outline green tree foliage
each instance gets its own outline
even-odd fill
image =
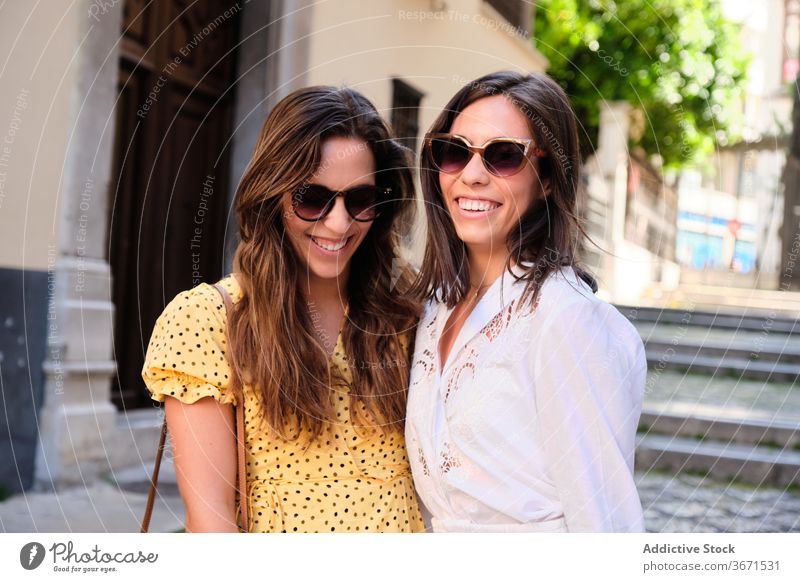
[[[719,0],[542,0],[536,2],[534,33],[536,47],[551,61],[548,73],[562,85],[570,96],[581,124],[583,152],[588,153],[596,147],[600,100],[626,100],[639,111],[639,131],[634,134],[633,145],[639,145],[650,155],[659,154],[665,167],[679,167],[698,161],[717,145],[735,141],[741,114],[735,100],[740,96],[748,62],[739,40],[740,26],[724,17]]]

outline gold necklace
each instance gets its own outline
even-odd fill
[[[491,283],[487,285],[478,285],[476,291],[472,295],[472,299],[476,301],[478,301],[489,287],[491,287]],[[470,286],[470,290],[474,287]]]

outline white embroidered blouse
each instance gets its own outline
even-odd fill
[[[517,308],[524,285],[507,272],[493,283],[465,322],[445,363],[439,362],[438,343],[452,310],[437,302],[429,302],[419,324],[410,381],[406,438],[415,485],[422,501],[431,514],[434,531],[529,531],[644,532],[643,513],[633,477],[635,435],[642,405],[646,373],[645,349],[635,328],[614,307],[598,298],[569,268],[549,276],[534,307]]]

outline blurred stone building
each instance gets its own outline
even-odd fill
[[[743,114],[742,141],[733,145],[721,144],[710,165],[688,171],[681,177],[678,246],[678,257],[683,268],[682,283],[761,289],[778,289],[785,205],[782,178],[791,124],[792,104],[791,85],[797,77],[800,46],[800,3],[796,0],[727,0],[723,4],[728,16],[741,24],[741,40],[751,59],[744,96],[739,104]]]

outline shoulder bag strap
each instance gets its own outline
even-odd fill
[[[155,461],[145,510],[140,529],[140,533],[148,533],[150,522],[154,504],[156,490],[161,462],[165,446],[167,431],[166,416],[162,424],[159,442]]]

